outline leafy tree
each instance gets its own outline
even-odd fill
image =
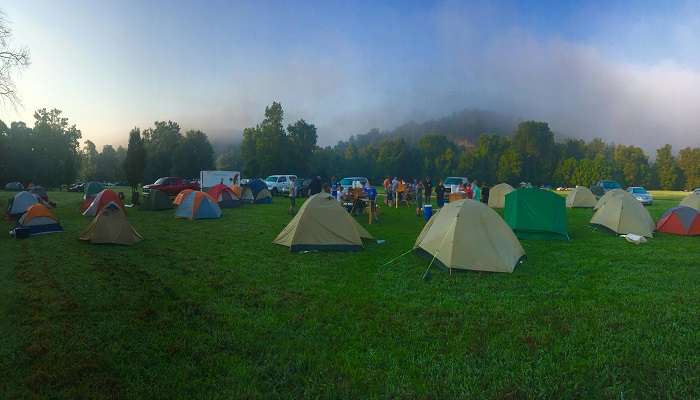
[[[310,160],[317,141],[317,128],[312,124],[307,123],[303,118],[291,125],[288,125],[287,129],[288,135],[288,140],[291,150],[291,157],[286,158],[289,161],[288,170],[294,170],[297,174],[306,175],[310,172]]]
[[[499,161],[497,171],[497,180],[500,182],[505,182],[516,185],[522,176],[522,162],[520,157],[514,148],[509,148],[499,157]]]
[[[240,146],[233,145],[230,146],[222,153],[216,158],[216,168],[219,170],[239,170],[242,166],[242,159]]]
[[[680,181],[680,172],[673,154],[671,145],[667,144],[657,150],[657,153],[655,167],[655,171],[658,178],[659,187],[664,190],[671,190],[678,189]]]
[[[67,118],[61,116],[62,112],[56,109],[49,110],[40,109],[35,112],[35,125],[31,132],[33,143],[34,174],[31,179],[37,182],[52,186],[74,181],[77,175],[79,166],[79,140],[82,135],[75,125],[69,125]]]
[[[615,174],[617,179],[626,186],[639,185],[644,185],[649,182],[650,172],[648,158],[640,147],[632,146],[619,145],[615,147],[613,158],[615,165]]]
[[[554,137],[547,123],[534,121],[527,121],[519,124],[516,132],[513,138],[513,148],[522,159],[522,178],[527,181],[535,183],[547,183],[551,178],[551,173],[554,169],[555,159],[555,148]]]
[[[123,165],[127,180],[132,189],[132,193],[136,191],[138,185],[143,182],[146,163],[146,152],[144,143],[142,139],[140,130],[139,128],[135,128],[130,131],[128,146],[126,153],[126,157]]]
[[[189,130],[185,135],[174,152],[174,158],[176,161],[173,166],[173,170],[176,175],[190,178],[198,176],[200,171],[213,169],[214,163],[214,152],[206,134],[200,131]]]
[[[119,169],[119,162],[116,151],[112,145],[105,145],[97,158],[96,169],[96,178],[101,181],[109,181],[114,182],[116,176],[115,172]]]
[[[149,128],[143,131],[143,138],[147,156],[146,161],[145,175],[144,179],[148,182],[152,182],[159,177],[173,173],[173,156],[182,139],[180,131],[180,127],[176,122],[170,121],[156,121],[154,128]]]
[[[700,187],[700,148],[693,148],[687,147],[679,151],[678,160],[678,164],[683,173],[684,180],[683,187],[687,190],[691,190]]]
[[[27,67],[30,63],[29,51],[25,48],[15,48],[10,45],[12,38],[12,31],[9,27],[7,22],[0,12],[0,98],[8,100],[12,103],[19,102],[13,77],[14,73]]]

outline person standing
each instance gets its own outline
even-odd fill
[[[320,193],[322,188],[322,182],[320,176],[317,176],[312,179],[312,181],[309,186],[309,191],[310,195],[312,195]]]
[[[295,213],[295,206],[297,194],[296,178],[294,177],[290,177],[289,191],[290,205],[288,213],[291,214]]]
[[[424,204],[424,191],[425,189],[423,184],[422,181],[418,181],[416,184],[415,192],[416,196],[416,215],[420,217],[422,213],[422,209]]]
[[[385,205],[389,206],[390,198],[390,192],[391,178],[392,177],[388,176],[387,177],[383,182],[383,186],[385,191]]]
[[[473,199],[476,201],[481,202],[481,189],[478,185],[477,180],[475,180],[472,182],[471,189],[472,187]]]
[[[440,179],[435,189],[437,204],[438,208],[442,208],[444,204],[444,198],[445,188],[443,183]]]
[[[433,189],[431,179],[430,177],[426,177],[424,185],[425,193],[425,204],[431,204],[431,198]]]
[[[396,176],[392,179],[391,188],[391,192],[392,202],[396,204],[397,207],[398,205],[398,201],[399,201],[397,192],[399,183],[399,182]],[[390,204],[391,207],[394,204]]]

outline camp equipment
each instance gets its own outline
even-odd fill
[[[241,205],[241,201],[240,198],[230,187],[223,184],[217,184],[209,189],[207,192],[213,199],[217,201],[218,205],[222,208],[231,208],[236,207]]]
[[[657,231],[672,234],[689,236],[700,235],[700,212],[693,208],[685,206],[679,206],[667,210],[658,221],[656,227]]]
[[[507,183],[501,183],[492,187],[489,192],[488,206],[494,208],[505,208],[505,196],[515,190],[512,186]]]
[[[564,198],[550,191],[536,188],[521,188],[506,195],[504,216],[507,223],[514,231],[518,239],[570,240],[567,230],[566,210]]]
[[[595,206],[594,205],[594,210],[598,210],[600,208],[611,198],[615,196],[622,195],[629,192],[627,192],[622,189],[613,189],[608,191],[602,196],[598,200]]]
[[[172,208],[172,204],[168,195],[161,191],[156,189],[151,189],[148,194],[144,196],[143,200],[141,203],[140,208],[143,210],[147,210],[152,211],[169,209]]]
[[[429,221],[433,214],[433,212],[432,205],[428,204],[427,204],[423,206],[423,214],[425,221]]]
[[[220,218],[222,214],[220,207],[214,199],[206,193],[198,191],[190,191],[182,196],[181,201],[176,211],[175,215],[177,218],[200,219],[211,219]]]
[[[24,237],[51,233],[62,232],[63,230],[58,220],[45,205],[39,203],[29,207],[25,213],[21,216],[16,225],[10,232],[11,235],[17,237]]]
[[[566,198],[566,207],[571,208],[593,208],[598,203],[593,193],[586,187],[582,186],[578,186],[569,193]]]
[[[605,203],[596,211],[590,223],[594,225],[599,225],[619,234],[625,234],[629,233],[652,238],[655,227],[654,223],[648,211],[628,192],[622,191],[621,194],[617,194],[609,197]]]
[[[19,191],[24,190],[24,186],[19,182],[10,182],[5,185],[5,190],[12,191]]]
[[[24,213],[33,205],[39,203],[39,199],[34,195],[26,191],[23,191],[18,193],[9,201],[6,213],[11,217],[17,217]]]
[[[111,244],[130,245],[139,242],[142,238],[129,223],[123,209],[115,203],[111,202],[104,207],[100,211],[80,237],[81,240],[88,241],[93,244]]]
[[[272,201],[272,197],[269,191],[265,182],[259,179],[254,179],[246,185],[250,190],[252,195],[253,200],[252,201],[256,204],[270,204]]]
[[[486,205],[480,202],[466,199],[449,203],[427,223],[419,235],[414,245],[414,249],[422,249],[439,261],[447,268],[499,272],[512,272],[525,253],[514,233],[498,214]]]
[[[360,250],[363,246],[362,239],[372,239],[373,237],[351,216],[345,210],[330,194],[322,192],[308,198],[301,207],[295,216],[275,239],[273,243],[289,247],[292,252],[307,250],[318,250],[345,251]]]
[[[690,207],[698,211],[700,211],[700,194],[693,192],[684,198],[678,205],[682,206]]]
[[[115,192],[110,189],[105,189],[100,192],[96,196],[88,207],[83,213],[84,216],[96,216],[106,205],[110,203],[114,203],[123,209],[124,205],[119,197]]]

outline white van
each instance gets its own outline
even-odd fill
[[[289,193],[290,184],[292,180],[296,181],[297,177],[296,175],[271,175],[265,179],[268,189],[273,196],[284,193]]]

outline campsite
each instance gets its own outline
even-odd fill
[[[391,397],[559,397],[662,397],[671,388],[678,397],[697,397],[698,353],[692,350],[698,342],[700,271],[697,267],[699,238],[658,233],[647,243],[638,246],[589,225],[592,209],[566,208],[569,240],[521,240],[527,258],[511,274],[433,269],[429,280],[420,279],[431,259],[414,251],[388,267],[381,265],[412,247],[425,222],[408,208],[382,208],[381,222],[370,225],[361,216],[355,219],[383,244],[367,243],[362,251],[291,253],[288,248],[271,243],[293,217],[287,214],[285,198],[275,198],[272,204],[251,204],[224,210],[222,218],[206,220],[175,219],[175,209],[156,211],[127,208],[128,220],[144,240],[131,246],[91,245],[77,239],[91,220],[78,212],[83,198],[79,193],[49,192],[64,232],[21,240],[0,234],[0,253],[7,268],[0,269],[2,352],[0,370],[5,371],[1,390],[8,398],[39,397],[178,397],[189,392],[200,398],[263,397],[363,397],[372,392]],[[683,192],[654,192],[656,203],[648,208],[655,221],[683,198]],[[0,192],[0,202],[5,203],[14,192]]]

